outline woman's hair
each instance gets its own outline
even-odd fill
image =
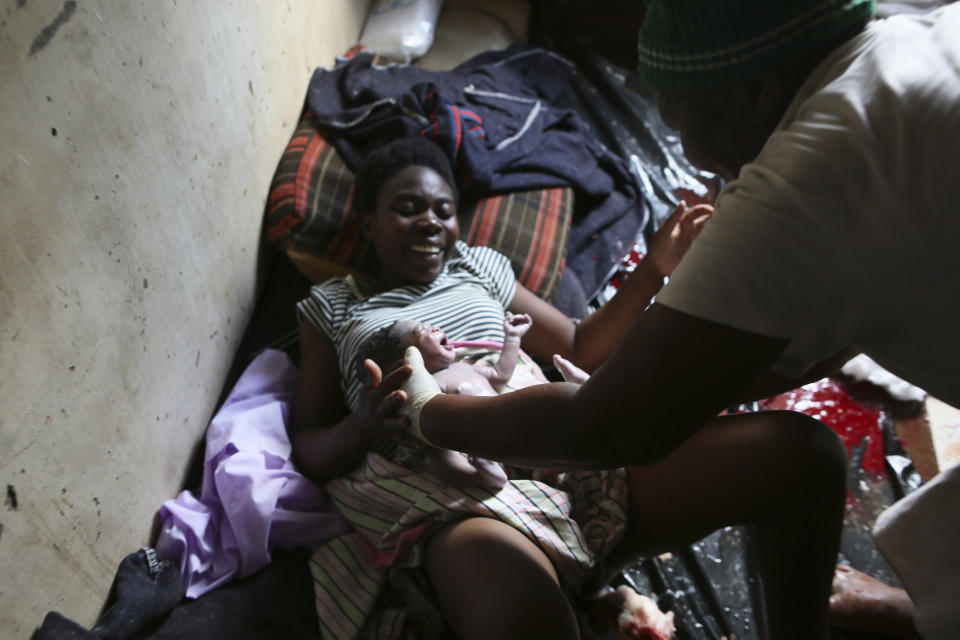
[[[449,186],[456,202],[458,198],[456,184],[450,163],[444,152],[436,145],[423,137],[412,137],[395,140],[374,150],[366,157],[356,173],[354,188],[354,209],[359,213],[371,213],[375,208],[377,195],[386,181],[411,166],[425,166],[435,171]]]
[[[405,339],[409,331],[404,331],[405,324],[397,320],[390,324],[377,330],[361,343],[357,350],[355,364],[360,374],[361,379],[365,379],[366,374],[363,364],[365,360],[369,358],[378,364],[384,370],[392,370],[397,363],[402,360],[407,345]]]

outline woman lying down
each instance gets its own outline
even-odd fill
[[[690,543],[689,535],[665,540],[656,523],[676,517],[700,537],[724,525],[741,523],[738,509],[702,510],[686,497],[692,492],[710,493],[692,476],[679,484],[667,476],[663,487],[636,486],[626,469],[531,472],[525,478],[455,486],[427,470],[424,459],[432,453],[404,438],[409,423],[396,412],[406,397],[399,387],[412,372],[408,365],[383,375],[377,363],[367,359],[361,372],[353,365],[359,348],[373,333],[398,321],[427,323],[460,340],[504,342],[504,312],[528,315],[532,322],[520,340],[524,350],[542,360],[558,354],[588,372],[601,364],[671,272],[708,217],[710,208],[677,209],[654,237],[648,255],[613,299],[578,325],[515,281],[508,259],[489,248],[469,247],[458,240],[456,184],[445,156],[430,141],[409,138],[374,151],[357,173],[354,200],[363,232],[378,258],[379,275],[369,286],[346,276],[317,285],[298,306],[301,322],[301,365],[291,422],[294,456],[302,472],[325,485],[325,489],[355,530],[326,544],[311,557],[317,608],[324,637],[430,638],[452,631],[455,638],[579,638],[593,633],[579,627],[576,604],[593,595],[609,574],[644,554]],[[630,496],[653,490],[664,492],[663,512],[638,513]],[[775,415],[752,417],[756,428],[776,433]],[[799,466],[818,465],[817,451],[796,451]],[[743,500],[750,500],[753,482],[745,482]],[[754,454],[738,450],[736,454],[747,460]],[[681,484],[685,496],[670,496]],[[614,622],[610,632],[626,634]]]
[[[536,362],[519,349],[520,341],[533,322],[527,314],[513,314],[508,311],[503,324],[505,338],[503,344],[481,341],[450,341],[441,328],[413,320],[397,321],[377,331],[361,345],[357,361],[360,367],[368,359],[378,363],[390,363],[389,370],[401,366],[404,354],[409,347],[416,347],[424,364],[424,369],[432,375],[443,393],[489,396],[549,382]],[[584,612],[580,619],[581,626],[592,637],[612,636],[664,640],[672,637],[675,630],[673,612],[663,613],[654,601],[626,586],[620,586],[616,590],[610,589],[590,600],[590,612]],[[497,493],[510,478],[547,480],[549,476],[541,473],[537,476],[522,469],[508,469],[496,462],[450,450],[434,448],[411,438],[412,446],[423,454],[404,462],[406,466],[421,465],[422,470],[452,486],[480,486]],[[556,353],[553,362],[565,380],[582,384],[590,375]]]

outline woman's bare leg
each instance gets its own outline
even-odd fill
[[[646,467],[629,467],[630,501],[630,524],[624,540],[611,562],[628,562],[641,553],[656,553],[689,544],[722,527],[735,524],[754,524],[759,565],[764,583],[771,639],[827,638],[828,629],[828,602],[844,514],[846,458],[842,443],[826,425],[794,411],[723,416],[713,420],[662,462]]]
[[[559,585],[555,570],[546,555],[534,544],[516,529],[498,520],[480,517],[473,517],[450,524],[433,536],[428,545],[426,555],[426,568],[447,620],[457,637],[462,640],[469,640],[549,638],[553,640],[575,640],[580,637],[574,612]]]

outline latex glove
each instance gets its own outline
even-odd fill
[[[412,433],[420,440],[426,443],[432,444],[423,436],[420,425],[420,415],[424,405],[435,396],[442,393],[438,384],[432,375],[426,370],[422,356],[418,349],[414,346],[409,346],[404,353],[404,364],[411,366],[413,374],[399,387],[406,393],[407,401],[398,409],[398,413],[408,417]]]

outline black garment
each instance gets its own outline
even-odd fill
[[[89,640],[121,640],[139,637],[165,617],[168,613],[184,596],[179,568],[169,561],[159,561],[153,549],[146,547],[125,557],[119,566],[111,591],[111,599],[115,599],[114,603],[105,611],[94,628],[88,631],[76,623],[55,612],[49,612],[45,618],[42,625],[34,634],[34,640],[53,640],[66,639]]]
[[[409,66],[374,67],[372,54],[362,53],[330,70],[318,68],[309,85],[307,104],[347,164],[355,169],[370,150],[390,140],[419,135],[430,137],[446,152],[454,167],[461,195],[471,199],[512,191],[571,186],[577,195],[566,264],[577,273],[588,296],[600,286],[612,267],[625,254],[648,217],[643,194],[627,163],[594,138],[576,111],[555,106],[567,90],[574,65],[556,53],[517,44],[505,50],[480,54],[450,71],[431,71]],[[609,242],[596,246],[602,234],[613,227],[621,242],[620,251],[611,252]]]
[[[48,613],[41,628],[34,633],[33,640],[201,640],[313,639],[321,637],[314,602],[314,588],[309,569],[309,551],[278,549],[267,567],[245,578],[233,581],[196,599],[184,599],[178,568],[167,562],[163,563],[159,573],[151,577],[142,551],[127,556],[121,564],[115,581],[116,601],[103,615],[97,625],[90,631],[54,612]]]

